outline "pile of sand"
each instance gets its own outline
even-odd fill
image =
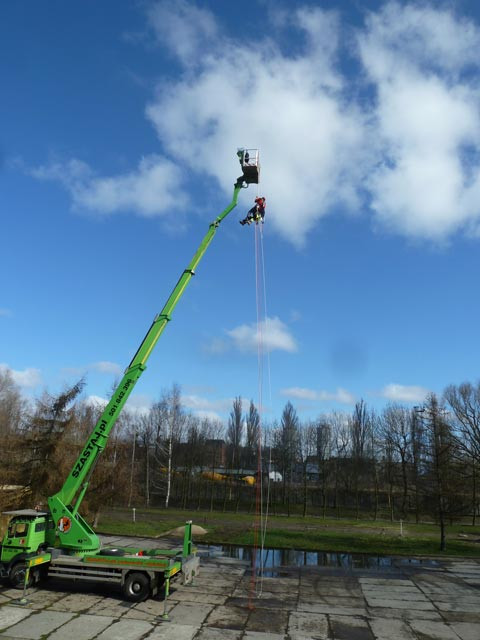
[[[185,530],[185,526],[181,526],[167,532],[164,534],[162,534],[162,537],[166,535],[176,536],[179,537],[183,537]],[[202,527],[194,524],[192,526],[192,536],[204,535],[208,532]]]

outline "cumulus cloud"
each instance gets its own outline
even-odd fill
[[[297,351],[297,343],[285,324],[277,317],[272,318],[267,318],[258,324],[254,323],[249,325],[243,324],[233,329],[226,332],[230,338],[234,347],[239,351],[248,352],[257,352],[259,345],[261,345],[264,352],[271,352],[277,350],[286,351],[292,353]]]
[[[291,398],[302,400],[325,402],[333,402],[343,404],[351,405],[355,404],[356,400],[355,396],[343,388],[337,388],[336,392],[331,392],[324,390],[314,390],[306,388],[297,387],[285,388],[281,391],[282,395]]]
[[[124,370],[116,363],[111,362],[107,361],[100,361],[89,365],[89,368],[101,373],[120,375]]]
[[[181,400],[183,405],[195,415],[201,418],[206,418],[216,420],[221,420],[221,414],[229,411],[232,407],[233,399],[230,398],[226,399],[210,400],[204,397],[194,394],[187,394],[182,396]]]
[[[146,112],[167,152],[194,170],[209,174],[220,182],[227,193],[231,192],[233,171],[232,150],[241,145],[260,147],[262,156],[262,190],[269,194],[269,222],[284,236],[299,245],[318,219],[325,215],[334,204],[339,202],[352,207],[358,203],[353,180],[360,164],[354,160],[365,146],[361,144],[364,129],[359,108],[344,99],[342,76],[334,65],[339,30],[337,17],[318,8],[293,11],[290,25],[303,40],[303,52],[297,56],[287,56],[267,37],[256,37],[254,48],[250,42],[230,40],[219,28],[216,38],[203,38],[203,22],[197,23],[197,12],[190,6],[159,2],[149,14],[152,22],[156,11],[161,13],[163,29],[157,36],[169,47],[170,38],[165,38],[164,31],[173,29],[180,14],[184,24],[195,34],[194,41],[202,40],[202,55],[179,55],[187,73],[169,83],[163,79],[155,98],[148,106]],[[302,204],[298,206],[299,192]]]
[[[32,173],[38,178],[59,180],[68,190],[76,207],[108,214],[117,211],[133,211],[145,216],[165,215],[175,207],[183,210],[187,199],[184,179],[193,172],[218,182],[229,196],[239,167],[232,151],[239,145],[261,148],[261,187],[268,200],[268,224],[289,241],[300,247],[320,219],[334,211],[372,213],[376,228],[441,243],[459,231],[480,236],[480,92],[478,83],[480,30],[472,20],[457,15],[450,4],[388,2],[366,15],[365,24],[355,27],[357,48],[342,48],[345,27],[339,13],[316,7],[290,7],[271,12],[270,23],[251,39],[233,38],[210,10],[184,0],[173,3],[163,0],[147,5],[146,18],[155,40],[180,64],[181,72],[162,77],[144,112],[156,131],[164,155],[152,155],[141,159],[137,168],[120,176],[97,176],[89,166],[77,159],[36,168]],[[358,64],[361,70],[352,80],[350,68]]]
[[[480,220],[480,161],[478,155],[480,140],[480,95],[475,77],[469,72],[474,65],[478,74],[479,61],[476,53],[480,46],[480,31],[473,23],[456,17],[452,12],[425,5],[402,5],[392,1],[377,13],[371,13],[358,40],[361,61],[376,92],[376,100],[372,110],[371,137],[377,141],[379,162],[367,182],[375,216],[383,226],[406,235],[441,240],[460,229],[475,230]]]
[[[174,4],[165,2],[150,5],[147,9],[147,14],[149,23],[154,32],[156,37],[170,49],[174,56],[178,57],[184,63],[194,60],[204,51],[204,44],[218,37],[218,26],[213,16],[209,11],[196,6],[183,0],[177,0]]]
[[[125,408],[131,413],[137,416],[147,415],[151,408],[152,404],[151,398],[145,395],[139,394],[134,394],[129,397],[126,403]],[[92,394],[87,397],[85,401],[88,404],[100,410],[105,408],[109,401],[107,398]]]
[[[87,396],[85,400],[86,404],[98,408],[102,409],[108,404],[108,400],[106,398],[96,395],[92,394],[92,395]]]
[[[0,369],[4,372],[9,372],[14,382],[19,386],[23,388],[34,388],[42,383],[41,371],[36,368],[27,368],[23,370],[13,370],[6,364],[0,364]]]
[[[380,391],[379,395],[392,401],[415,403],[420,403],[424,401],[429,392],[426,388],[419,386],[407,386],[393,383],[387,385]]]
[[[63,162],[56,161],[30,170],[31,175],[41,180],[55,180],[61,182],[70,194],[75,207],[103,214],[109,214],[120,211],[130,211],[146,217],[157,216],[186,205],[188,199],[181,189],[181,170],[172,161],[157,155],[151,155],[142,158],[134,171],[113,177],[98,177],[88,165],[76,158]]]
[[[101,361],[97,362],[91,363],[82,367],[65,367],[62,371],[67,374],[72,375],[76,375],[81,376],[85,375],[90,371],[94,371],[100,373],[118,376],[123,373],[123,369],[119,364],[107,361]]]

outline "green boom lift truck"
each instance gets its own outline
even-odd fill
[[[0,548],[0,578],[8,578],[12,585],[19,588],[31,586],[43,577],[50,576],[75,581],[87,581],[120,586],[126,599],[138,602],[158,592],[159,587],[165,585],[165,601],[168,596],[170,581],[174,576],[182,576],[185,582],[190,582],[199,570],[199,559],[192,544],[192,522],[186,522],[183,546],[175,549],[102,548],[99,538],[78,511],[87,489],[91,475],[121,410],[144,370],[149,356],[170,319],[173,311],[222,221],[237,204],[240,189],[258,181],[259,172],[258,151],[241,149],[238,154],[243,173],[236,181],[231,202],[211,224],[189,265],[183,272],[162,310],[156,317],[76,461],[61,489],[48,499],[48,510],[42,511],[27,509],[6,512],[11,518]]]

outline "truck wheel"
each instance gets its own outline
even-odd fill
[[[14,588],[19,589],[23,589],[25,582],[26,564],[22,562],[18,562],[10,569],[9,578],[11,584]],[[30,571],[28,582],[26,586],[29,588],[33,585],[33,577]]]
[[[123,592],[126,599],[132,602],[139,602],[145,600],[148,596],[150,592],[150,579],[143,573],[135,572],[128,575],[123,586]]]

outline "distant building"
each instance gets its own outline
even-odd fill
[[[226,444],[223,439],[210,439],[206,441],[207,459],[207,466],[212,467],[226,467],[227,450]]]

